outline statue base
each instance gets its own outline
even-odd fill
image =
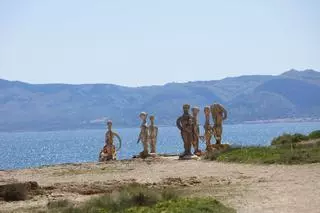
[[[116,158],[115,158],[111,155],[107,153],[101,152],[100,151],[99,158],[99,162],[104,162],[112,160],[116,160]]]
[[[195,155],[185,155],[183,156],[179,156],[179,160],[196,160],[200,159],[199,156]]]
[[[149,153],[149,156],[152,157],[157,157],[157,153]]]

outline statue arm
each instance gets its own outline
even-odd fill
[[[142,130],[141,130],[138,137],[139,141],[142,137],[142,132],[143,134]]]
[[[223,115],[223,120],[227,119],[227,111],[224,107],[223,109],[223,111],[224,117]]]
[[[181,132],[182,130],[181,121],[182,117],[179,117],[176,122],[176,125]]]
[[[105,143],[107,143],[107,137],[108,139],[107,135],[107,131],[105,134]]]
[[[117,133],[113,132],[113,135],[116,136],[119,141],[119,147],[117,151],[121,148],[122,142],[121,138],[120,137]]]
[[[155,136],[157,139],[158,133],[158,127],[155,127]]]
[[[113,135],[117,137],[120,142],[121,140],[120,136],[116,133],[114,131]]]

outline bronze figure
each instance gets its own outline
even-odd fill
[[[195,129],[193,123],[193,118],[190,114],[189,112],[190,106],[189,104],[184,104],[183,107],[183,111],[184,111],[183,115],[178,118],[176,122],[176,124],[181,133],[181,136],[183,140],[184,144],[184,151],[180,156],[181,158],[189,156],[191,156],[191,145],[194,139],[195,135]]]
[[[215,103],[214,104],[210,106],[212,117],[214,121],[213,132],[213,134],[216,140],[216,144],[221,144],[223,127],[222,126],[223,121],[226,119],[227,119],[227,112],[224,107],[221,104]]]
[[[204,109],[205,118],[204,131],[204,137],[206,144],[206,150],[209,151],[211,150],[211,140],[213,133],[213,129],[211,128],[213,128],[210,123],[210,107],[208,106],[207,105]]]
[[[112,160],[116,160],[116,153],[121,147],[121,140],[120,136],[116,133],[112,131],[112,122],[110,119],[107,123],[107,127],[108,129],[106,133],[105,134],[105,144],[102,151],[100,152],[99,161]],[[117,138],[119,142],[119,146],[117,150],[114,141],[114,137],[116,137]]]
[[[148,133],[147,118],[147,113],[143,112],[141,112],[139,116],[142,122],[140,126],[140,132],[139,137],[137,143],[139,143],[141,141],[143,145],[143,150],[144,151],[140,152],[140,156],[144,157],[148,156],[148,137],[149,139]]]
[[[149,138],[149,140],[151,148],[151,153],[156,153],[156,147],[158,131],[158,127],[154,125],[154,122],[155,118],[152,114],[149,118],[150,120],[150,124],[148,128]]]
[[[199,148],[199,140],[200,130],[199,126],[198,115],[200,110],[199,107],[194,107],[190,110],[192,111],[193,122],[194,130],[194,134],[192,143],[194,150],[194,154],[200,156],[201,154],[201,150]]]

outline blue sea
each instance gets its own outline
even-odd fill
[[[0,133],[0,170],[22,168],[64,163],[89,162],[97,161],[99,152],[104,144],[104,136],[105,130],[75,130],[71,131],[26,132],[8,133],[4,132]],[[245,146],[252,145],[258,145],[262,146],[269,145],[273,138],[284,133],[309,133],[314,130],[320,129],[320,122],[302,122],[300,123],[283,123],[251,124],[224,125],[223,142],[235,145],[241,145]],[[173,154],[183,152],[183,143],[179,132],[176,127],[160,127],[159,130],[157,149],[158,153],[168,153]],[[137,139],[139,132],[139,128],[126,128],[120,129],[114,128],[114,131],[119,133],[122,139],[122,147],[118,154],[118,159],[128,159],[142,150],[142,143],[137,144]],[[201,142],[201,147],[204,148],[205,144]]]

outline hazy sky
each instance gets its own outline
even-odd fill
[[[257,74],[278,74],[290,69],[305,69],[309,68],[320,70],[320,0],[242,0],[198,1],[176,0],[146,1],[98,0],[0,0],[0,78],[38,83],[58,82],[63,83],[111,83],[132,86],[162,84],[169,82],[178,82],[219,79],[230,76]]]

